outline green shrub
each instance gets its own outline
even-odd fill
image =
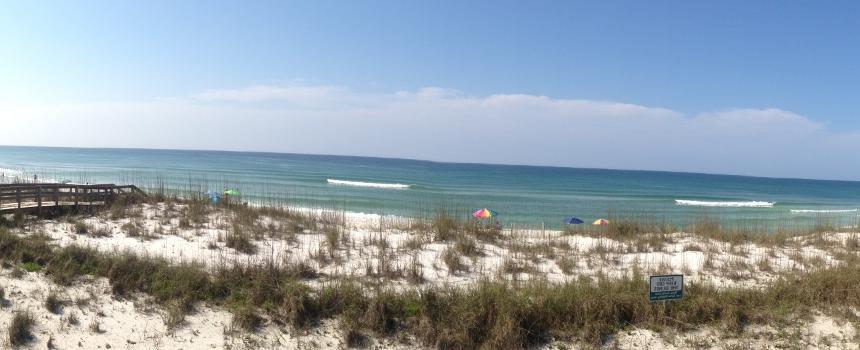
[[[41,266],[35,262],[26,262],[21,264],[21,268],[26,271],[29,272],[37,272],[41,270],[43,266]]]

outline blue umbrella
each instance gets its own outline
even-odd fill
[[[569,224],[567,225],[576,224],[583,224],[584,222],[584,221],[578,218],[574,217],[568,217],[564,219],[564,223]]]
[[[212,191],[211,190],[206,193],[209,198],[211,203],[214,204],[218,204],[218,203],[220,200],[220,195],[218,192]]]

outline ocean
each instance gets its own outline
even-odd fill
[[[467,217],[472,210],[485,207],[499,212],[498,220],[504,224],[539,225],[554,228],[562,227],[563,217],[574,216],[590,222],[598,218],[630,218],[686,225],[706,217],[719,220],[725,225],[771,228],[823,224],[838,226],[856,225],[860,216],[860,182],[769,178],[691,173],[480,164],[466,164],[364,157],[241,152],[128,149],[92,149],[1,146],[0,151],[0,182],[32,181],[34,174],[41,181],[67,181],[79,183],[101,183],[134,184],[150,190],[160,187],[180,193],[201,193],[211,190],[236,189],[242,193],[242,200],[255,203],[276,203],[297,206],[416,217],[444,208],[451,214]]]

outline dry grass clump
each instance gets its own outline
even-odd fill
[[[13,213],[10,218],[6,215],[0,215],[0,227],[15,228],[23,228],[26,226],[27,222],[25,215],[21,211]]]
[[[168,330],[173,330],[177,328],[184,323],[185,319],[185,315],[189,312],[189,307],[177,302],[173,302],[168,305],[164,317],[164,322]]]
[[[329,251],[334,251],[339,248],[341,237],[341,229],[337,226],[331,225],[325,226],[324,232],[325,240]]]
[[[422,265],[417,254],[413,254],[409,264],[406,271],[406,277],[408,281],[415,284],[419,284],[424,282],[424,277]]]
[[[455,248],[447,247],[440,253],[440,257],[448,268],[449,273],[455,273],[468,270],[467,266],[461,261],[460,254]]]
[[[65,323],[71,326],[75,326],[79,324],[80,322],[78,318],[76,313],[72,312],[66,317],[65,322]]]
[[[402,278],[404,273],[401,267],[394,264],[396,258],[391,251],[389,251],[386,244],[380,246],[375,255],[375,259],[368,258],[368,259],[365,265],[365,274],[369,277],[395,279]]]
[[[86,222],[80,221],[78,221],[73,224],[73,229],[75,233],[80,234],[85,234],[89,233],[90,229],[90,227]]]
[[[518,260],[510,257],[505,257],[502,262],[500,268],[500,272],[511,274],[532,273],[539,271],[532,265],[527,262]]]
[[[456,241],[454,247],[456,251],[465,256],[469,257],[473,257],[480,256],[481,252],[474,240],[470,238],[465,236],[460,236]]]
[[[488,242],[495,242],[502,237],[501,229],[501,225],[497,223],[483,222],[475,220],[470,220],[464,227],[465,232],[477,239]]]
[[[431,222],[431,227],[434,233],[434,241],[447,241],[455,239],[459,235],[460,225],[455,219],[449,216],[445,210],[440,210]]]
[[[412,237],[408,239],[403,243],[402,248],[403,248],[414,251],[416,250],[420,250],[424,248],[425,240],[421,237]]]
[[[134,219],[126,223],[121,226],[121,230],[126,233],[127,237],[133,237],[138,238],[142,240],[150,240],[156,238],[145,226],[139,219]]]
[[[97,319],[93,319],[88,328],[92,333],[97,334],[101,334],[105,332],[106,331],[101,328],[101,324]]]
[[[245,306],[233,311],[233,315],[231,323],[231,328],[235,330],[242,330],[252,332],[257,330],[262,323],[262,318],[249,306]]]
[[[60,297],[56,291],[51,291],[46,298],[44,304],[45,308],[50,312],[54,314],[60,314],[65,303]]]
[[[76,221],[73,225],[73,229],[75,233],[83,235],[83,234],[87,234],[93,237],[109,237],[112,235],[110,229],[104,226],[95,226],[90,225],[83,221]]]
[[[181,211],[180,226],[187,227],[191,227],[194,225],[202,225],[208,221],[208,216],[210,211],[210,207],[205,200],[200,199],[198,200],[190,200],[186,202],[186,206]],[[183,220],[185,224],[183,225]]]
[[[348,348],[366,348],[369,344],[369,340],[367,336],[354,327],[350,327],[344,331],[344,342]]]
[[[247,254],[255,254],[257,250],[257,246],[252,243],[248,234],[239,227],[234,224],[233,229],[229,231],[225,234],[225,238],[226,246],[240,252]]]
[[[136,221],[130,221],[122,225],[121,228],[126,234],[127,236],[132,237],[139,237],[143,235],[143,229],[141,223]]]
[[[571,255],[565,254],[555,261],[560,270],[565,274],[572,274],[576,270],[577,266],[577,261]]]
[[[27,343],[33,339],[32,328],[35,324],[35,320],[31,313],[27,311],[16,311],[9,325],[7,330],[9,343],[13,346],[20,346]]]
[[[133,194],[124,194],[117,196],[106,210],[108,217],[112,219],[118,219],[132,217],[138,217],[141,213],[138,211],[128,209],[134,204],[142,203],[145,199],[139,194],[135,193]]]

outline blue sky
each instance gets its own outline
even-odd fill
[[[760,132],[714,136],[696,160],[679,162],[670,144],[652,148],[649,163],[623,156],[651,140],[674,135],[671,126],[683,121],[693,133],[718,125],[729,130],[752,124],[774,133],[809,138],[802,130],[812,129],[832,147],[849,148],[858,140],[860,63],[860,4],[853,2],[696,2],[668,1],[646,2],[373,1],[243,2],[152,1],[52,2],[5,1],[0,12],[0,106],[7,110],[0,118],[12,130],[50,127],[58,120],[132,122],[115,115],[165,119],[161,126],[186,131],[233,125],[223,119],[247,118],[246,128],[261,128],[291,119],[304,134],[358,133],[342,143],[320,144],[253,135],[221,145],[176,135],[146,140],[132,137],[61,141],[68,146],[215,148],[393,156],[459,161],[482,161],[463,157],[456,151],[486,139],[475,136],[468,123],[451,122],[471,118],[493,121],[498,110],[486,109],[495,96],[525,96],[537,99],[505,100],[507,122],[490,132],[517,140],[508,157],[493,157],[492,162],[720,172],[759,175],[855,178],[860,167],[820,163],[817,154],[830,148],[813,148],[798,159],[793,140]],[[556,116],[543,122],[585,124],[586,129],[607,133],[637,122],[662,128],[628,135],[635,140],[609,147],[593,160],[557,164],[551,158],[533,154],[549,146],[577,149],[604,142],[536,144],[530,140],[546,130],[521,130],[518,125],[539,113]],[[449,149],[428,143],[412,150],[399,144],[416,138],[380,142],[375,131],[337,128],[363,118],[369,109],[374,116],[398,111],[458,125],[444,137],[458,142]],[[723,160],[722,143],[771,148],[767,154],[747,155],[741,146]],[[389,132],[420,134],[423,120],[392,127]],[[0,143],[49,144],[58,140],[20,137]],[[856,152],[839,152],[842,162],[857,160]],[[624,119],[617,119],[619,105],[646,109],[626,109]],[[815,171],[797,171],[798,166],[824,167]],[[779,158],[773,166],[761,166],[763,160]],[[752,137],[767,140],[753,144],[742,143]],[[708,137],[700,135],[687,142],[703,142]],[[309,114],[327,122],[310,123]]]

